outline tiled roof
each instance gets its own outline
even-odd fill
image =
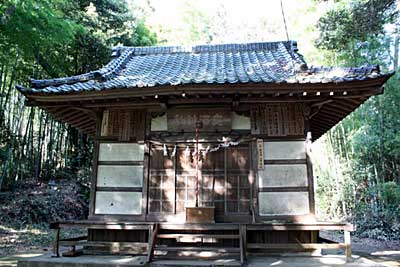
[[[17,87],[21,92],[30,94],[35,93],[67,93],[89,91],[96,91],[113,89],[147,87],[171,85],[202,84],[268,83],[336,83],[374,78],[382,76],[377,65],[353,68],[309,67],[298,52],[296,43],[291,40],[286,42],[272,42],[239,44],[205,45],[190,47],[181,47],[177,46],[167,47],[119,47],[113,50],[113,60],[101,69],[77,76],[45,80],[31,80],[31,88]]]

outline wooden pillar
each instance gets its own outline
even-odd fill
[[[344,234],[345,249],[346,257],[346,261],[351,261],[352,259],[351,242],[351,236],[350,231],[346,231],[345,229]]]
[[[246,254],[247,250],[247,229],[246,225],[239,225],[239,231],[240,241],[239,239],[240,245],[240,260],[242,266],[246,260],[247,256]]]
[[[62,229],[58,228],[56,230],[56,236],[54,246],[54,256],[56,257],[60,257],[59,250],[59,246],[60,234],[60,230]]]
[[[310,239],[311,237],[310,243],[318,243],[318,239],[319,231],[312,230],[314,231],[310,231]]]
[[[100,144],[99,139],[101,136],[101,129],[102,125],[103,111],[99,110],[101,111],[97,111],[96,116],[97,114],[96,121],[96,133],[94,143],[93,159],[92,166],[91,184],[90,189],[90,193],[89,214],[88,219],[91,219],[95,214],[95,200],[96,196],[97,176],[98,159],[99,155],[99,148]]]
[[[151,236],[149,236],[148,251],[147,259],[147,263],[150,263],[152,260],[154,252],[155,243],[157,242],[157,238],[159,227],[159,225],[157,224],[153,224],[151,234]]]

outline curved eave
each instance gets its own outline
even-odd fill
[[[314,141],[318,139],[333,127],[340,122],[355,110],[371,96],[364,96],[364,97],[348,99],[342,99],[339,101],[336,100],[324,105],[314,117],[310,121],[310,125],[312,136]]]
[[[119,98],[141,96],[167,95],[185,91],[185,93],[200,93],[208,91],[218,93],[242,93],[239,89],[247,90],[256,93],[268,93],[268,91],[281,92],[283,93],[295,90],[312,92],[332,90],[340,88],[345,88],[351,90],[361,88],[374,87],[383,85],[394,73],[382,74],[375,78],[366,78],[362,80],[356,80],[335,82],[296,83],[282,82],[278,83],[274,82],[268,83],[263,82],[257,83],[247,82],[249,83],[225,83],[221,84],[215,83],[198,83],[171,85],[161,85],[145,87],[118,87],[110,89],[98,90],[92,88],[83,91],[53,92],[48,92],[32,91],[32,89],[17,85],[16,88],[24,95],[28,98],[45,100],[46,98],[51,99],[57,99],[59,101],[65,101],[67,96],[68,101],[79,100],[83,100],[94,97]]]
[[[96,133],[96,113],[90,109],[86,109],[70,106],[72,107],[59,107],[61,108],[53,107],[40,107],[52,115],[55,120],[68,124],[85,134],[91,137],[94,137]]]
[[[224,100],[227,104],[234,99],[228,96],[234,96],[239,102],[248,104],[262,102],[268,98],[283,102],[293,100],[316,104],[324,102],[328,103],[321,105],[309,122],[314,140],[316,140],[352,112],[371,96],[382,93],[382,86],[394,73],[380,75],[379,77],[356,81],[345,81],[337,83],[259,83],[227,84],[198,84],[133,88],[120,88],[98,91],[90,91],[66,93],[47,93],[33,92],[27,88],[17,85],[16,89],[26,96],[29,105],[41,107],[53,115],[55,119],[67,123],[85,133],[91,136],[95,136],[96,126],[96,116],[91,107],[105,103],[116,102],[133,104],[144,107],[152,105],[160,105],[162,98],[164,102],[166,99],[175,98],[171,103],[178,103],[183,91],[187,98],[181,99],[183,104],[188,98],[194,101],[203,96],[202,103],[212,102],[227,96]],[[342,94],[346,90],[346,95]],[[302,94],[306,92],[306,97]],[[156,94],[159,98],[155,99]]]

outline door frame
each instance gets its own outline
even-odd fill
[[[224,174],[225,178],[224,189],[224,203],[225,209],[224,214],[215,214],[216,222],[234,222],[247,223],[252,221],[254,207],[252,200],[254,199],[253,194],[256,184],[254,180],[253,148],[252,140],[238,145],[239,146],[246,146],[248,149],[248,175],[253,177],[253,182],[249,182],[249,207],[250,209],[248,213],[228,213],[226,210],[227,197],[226,190],[227,168],[227,149],[224,147],[224,161],[223,165],[225,170]],[[161,148],[163,144],[156,142],[149,142],[148,167],[148,171],[145,183],[146,187],[145,190],[147,191],[144,210],[145,210],[146,221],[163,221],[180,223],[185,222],[185,212],[177,214],[176,211],[177,194],[176,190],[177,176],[177,156],[175,155],[173,159],[174,187],[174,204],[172,213],[161,213],[161,207],[159,213],[155,212],[149,213],[151,197],[150,199],[150,181],[152,169],[151,165],[152,159],[152,148],[157,145]],[[178,147],[193,146],[193,142],[167,142],[164,144],[169,145],[168,151],[176,145]],[[221,142],[211,141],[202,141],[201,144],[218,144]],[[240,202],[240,198],[236,201]],[[200,202],[200,195],[199,198],[199,203]],[[158,201],[162,202],[162,199]]]

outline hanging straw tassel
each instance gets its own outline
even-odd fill
[[[175,145],[171,154],[171,157],[175,157],[176,153],[177,146]]]
[[[163,156],[166,156],[164,157],[168,156],[168,150],[166,144],[164,144],[163,147]]]
[[[201,151],[202,157],[202,159],[205,160],[208,152],[206,151],[208,150],[203,150]]]
[[[185,150],[185,152],[184,152],[186,157],[190,157],[191,152],[190,151],[189,147],[187,146]]]

